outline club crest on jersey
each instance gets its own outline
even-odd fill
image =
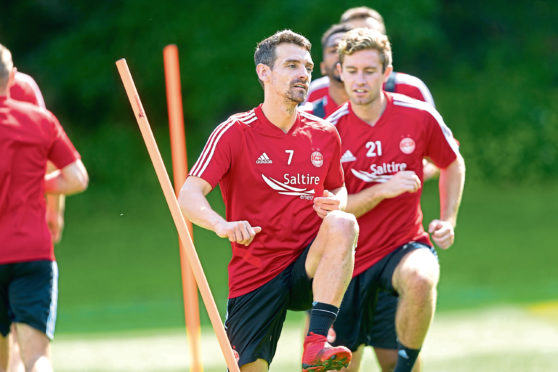
[[[318,151],[314,151],[311,155],[311,161],[314,166],[319,168],[320,167],[323,165],[323,157],[322,153]]]
[[[408,154],[409,154],[413,153],[416,147],[415,141],[411,138],[407,137],[401,140],[400,145],[400,149],[403,153]]]
[[[265,152],[263,153],[262,153],[258,159],[257,158],[256,164],[272,164],[272,161]]]

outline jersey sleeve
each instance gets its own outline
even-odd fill
[[[232,163],[235,140],[239,140],[238,135],[238,131],[235,127],[235,121],[228,120],[216,127],[210,136],[202,152],[188,175],[199,177],[207,181],[213,189],[221,180],[230,168]],[[239,146],[241,141],[236,141]]]
[[[435,107],[435,103],[432,95],[428,87],[422,80],[415,76],[410,75],[401,73],[396,73],[395,83],[396,85],[395,92],[411,97],[430,104],[433,107]]]
[[[459,153],[459,147],[457,142],[453,136],[451,130],[447,127],[442,118],[436,110],[432,109],[428,115],[427,121],[428,125],[427,132],[429,136],[425,150],[425,156],[431,159],[436,166],[443,169],[450,165],[457,157]]]
[[[80,155],[75,148],[57,119],[54,115],[47,111],[52,128],[53,140],[48,155],[48,159],[59,169],[63,168],[77,160],[80,159]]]
[[[339,135],[336,129],[333,129],[332,133],[332,137],[334,137],[333,144],[332,159],[325,180],[324,184],[324,188],[328,190],[333,190],[340,187],[344,185],[344,175],[342,166],[341,161],[341,140]]]
[[[43,96],[39,87],[35,81],[32,77],[26,74],[17,71],[15,82],[10,92],[13,99],[30,103],[42,108],[46,108],[45,102]]]

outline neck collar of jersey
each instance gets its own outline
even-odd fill
[[[371,125],[357,116],[352,107],[352,102],[349,101],[349,109],[350,115],[354,116],[359,122],[361,122],[371,128],[375,128],[383,125],[386,121],[386,119],[389,115],[391,111],[391,108],[393,104],[393,97],[388,93],[382,90],[382,93],[386,99],[386,106],[380,116],[373,125]]]
[[[287,133],[282,130],[271,122],[264,114],[262,108],[262,103],[254,109],[259,121],[258,130],[262,131],[266,135],[278,137],[283,136],[289,136],[293,134],[296,129],[300,126],[300,114],[297,107],[296,119],[294,123]]]

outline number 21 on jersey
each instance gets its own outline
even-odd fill
[[[369,149],[366,155],[368,157],[373,157],[380,156],[382,155],[382,151],[381,142],[379,141],[370,141],[366,143],[365,147]]]

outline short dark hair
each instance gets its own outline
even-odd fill
[[[343,33],[344,34],[352,29],[353,29],[353,27],[347,24],[341,23],[339,24],[335,24],[328,28],[324,33],[321,39],[322,50],[326,50],[325,49],[330,38],[334,35],[339,33]]]
[[[275,49],[279,44],[286,43],[294,44],[303,48],[310,52],[311,48],[311,43],[307,38],[290,30],[282,30],[267,38],[258,43],[254,55],[254,59],[256,66],[261,63],[266,65],[272,68],[276,59]]]

